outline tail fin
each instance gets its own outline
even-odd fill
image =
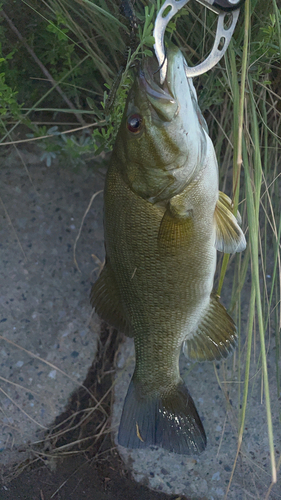
[[[181,381],[169,394],[148,396],[145,397],[140,395],[136,384],[132,378],[127,394],[124,405],[119,429],[118,440],[119,444],[128,448],[144,448],[152,445],[164,448],[171,452],[188,455],[198,454],[204,450],[206,446],[206,437],[204,429],[194,403],[185,385]]]

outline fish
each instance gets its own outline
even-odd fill
[[[118,444],[127,448],[161,447],[171,452],[186,455],[197,455],[205,449],[207,440],[203,425],[192,398],[180,375],[179,358],[182,349],[188,359],[201,362],[224,359],[235,347],[237,340],[237,328],[213,289],[217,251],[232,253],[243,251],[246,246],[239,213],[235,217],[231,199],[218,188],[218,166],[213,144],[208,134],[207,125],[199,107],[193,81],[185,75],[186,60],[179,48],[171,44],[167,47],[167,75],[161,86],[156,58],[146,58],[137,73],[128,97],[106,176],[104,195],[105,264],[91,291],[91,304],[102,319],[134,340],[136,363],[124,404],[118,434]]]

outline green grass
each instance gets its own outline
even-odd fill
[[[280,237],[281,233],[281,163],[280,159],[281,101],[280,96],[281,74],[281,12],[275,0],[246,1],[232,41],[225,57],[214,70],[196,79],[200,106],[206,118],[215,147],[220,167],[220,184],[233,198],[235,209],[239,209],[243,219],[243,227],[247,234],[248,246],[242,256],[224,256],[219,265],[220,275],[218,288],[223,297],[225,277],[229,272],[234,273],[230,309],[241,326],[241,303],[243,299],[243,284],[250,276],[251,284],[249,300],[247,332],[241,332],[238,350],[234,360],[238,374],[241,404],[238,437],[238,452],[242,443],[249,396],[251,390],[250,373],[255,370],[255,383],[259,382],[265,399],[271,464],[272,482],[276,481],[276,469],[271,409],[272,398],[280,398],[281,267]],[[74,117],[79,113],[87,126],[94,124],[90,146],[98,152],[112,147],[120,121],[127,93],[133,77],[129,67],[150,53],[152,28],[159,2],[136,1],[136,10],[139,26],[126,62],[124,58],[126,47],[132,40],[132,29],[125,18],[121,16],[114,0],[79,0],[21,1],[22,7],[40,28],[40,33],[27,31],[23,33],[42,62],[54,76],[57,83],[75,105],[75,110],[69,109]],[[18,75],[11,70],[11,65],[24,51],[23,47],[16,46],[10,59],[4,56],[13,52],[7,41],[3,45],[5,81],[5,109],[2,113],[3,131],[1,142],[13,141],[13,135],[20,123],[26,123],[38,138],[47,132],[33,124],[39,111],[53,109],[52,113],[66,112],[65,105],[56,94],[56,88],[52,87],[47,91],[42,83],[40,95],[34,94],[32,102],[28,102],[23,89],[14,87],[22,78],[19,65]],[[170,24],[166,36],[171,37],[181,46],[189,64],[194,65],[203,60],[211,47],[215,31],[216,16],[194,2],[187,5]],[[276,350],[275,372],[277,393],[271,392],[267,369],[267,346],[271,338]],[[108,94],[116,103],[107,110]],[[21,97],[22,110],[17,106],[16,91]],[[116,79],[120,66],[124,67],[120,80]],[[61,129],[65,134],[69,128],[67,120]],[[48,142],[51,154],[53,144]],[[5,2],[3,8],[9,10]]]

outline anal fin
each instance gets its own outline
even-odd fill
[[[92,287],[90,297],[90,301],[92,306],[100,317],[114,327],[129,336],[129,329],[123,310],[122,304],[119,295],[114,275],[109,261],[107,260],[103,269],[102,270],[100,275]]]
[[[222,358],[226,358],[236,345],[237,339],[237,334],[236,327],[232,319],[228,314],[223,305],[219,302],[219,298],[214,294],[212,294],[209,306],[197,329],[193,334],[192,338],[186,340],[183,344],[183,351],[187,358],[199,361],[206,361],[219,360]]]
[[[246,247],[246,240],[244,234],[239,225],[241,222],[241,217],[238,211],[236,218],[233,213],[233,206],[230,198],[222,192],[219,192],[219,198],[216,205],[215,212],[216,238],[215,246],[217,250],[226,253],[234,253],[243,251]]]

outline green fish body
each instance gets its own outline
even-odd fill
[[[182,347],[188,358],[201,361],[219,359],[228,355],[236,344],[236,327],[213,291],[213,284],[217,251],[234,252],[243,250],[246,245],[245,238],[232,212],[231,200],[218,190],[218,167],[212,142],[207,132],[206,124],[198,106],[196,93],[191,79],[186,78],[184,67],[186,63],[179,49],[171,45],[167,53],[167,75],[163,86],[157,84],[153,59],[148,59],[137,77],[128,97],[123,119],[116,141],[107,175],[104,196],[104,220],[106,255],[106,263],[91,292],[91,302],[99,315],[113,326],[135,339],[136,366],[125,401],[119,431],[119,443],[129,448],[141,448],[152,445],[160,446],[170,451],[185,454],[195,454],[205,450],[206,440],[204,429],[192,399],[180,376],[179,369],[179,357]]]

